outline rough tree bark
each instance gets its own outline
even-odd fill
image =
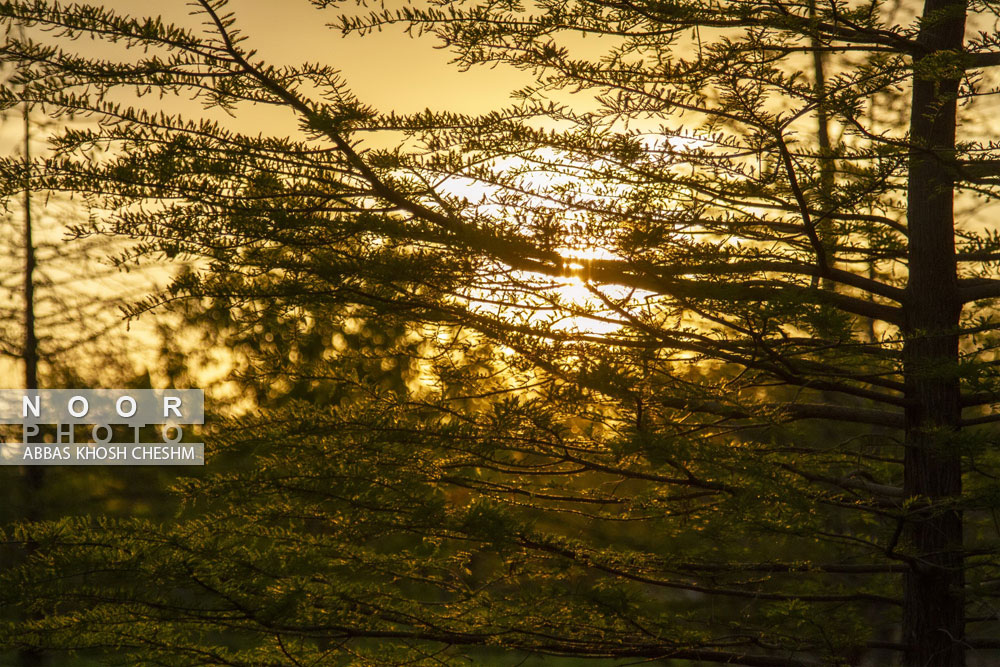
[[[907,647],[905,664],[911,667],[957,667],[964,665],[963,546],[962,513],[948,504],[957,501],[962,493],[961,459],[956,442],[961,413],[959,380],[957,376],[959,319],[961,311],[955,254],[953,198],[954,176],[951,166],[955,147],[957,99],[960,72],[954,59],[963,45],[966,9],[964,0],[926,0],[919,40],[926,51],[915,59],[910,136],[912,142],[908,189],[909,275],[904,353],[904,372],[908,404],[906,408],[905,496],[920,498],[921,504],[913,508],[906,531],[909,545],[916,555],[904,584],[903,637]]]

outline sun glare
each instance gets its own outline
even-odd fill
[[[566,210],[560,218],[563,227],[562,244],[554,250],[563,260],[561,268],[565,275],[555,277],[526,271],[513,271],[508,274],[517,284],[526,285],[524,292],[491,290],[487,287],[470,287],[467,297],[483,314],[509,320],[517,319],[532,325],[544,325],[553,330],[597,335],[613,333],[626,323],[626,319],[611,304],[637,295],[621,286],[596,284],[588,275],[590,264],[597,260],[621,260],[620,256],[582,235],[568,235],[572,227],[585,228],[574,211]],[[454,178],[449,181],[448,193],[471,203],[481,213],[501,216],[510,214],[501,198],[503,190],[500,186],[464,178]],[[563,180],[545,174],[524,177],[533,181],[531,190],[540,191],[553,187]],[[509,158],[502,167],[515,168],[523,165]],[[505,280],[499,279],[496,284],[503,284]]]

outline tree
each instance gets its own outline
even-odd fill
[[[448,659],[474,647],[589,658],[685,659],[748,665],[855,664],[868,655],[909,665],[963,665],[970,650],[994,648],[996,453],[992,438],[1000,240],[980,213],[956,219],[956,197],[995,198],[997,148],[972,115],[989,100],[988,75],[1000,59],[993,33],[969,37],[995,11],[988,3],[930,0],[899,22],[882,3],[712,2],[438,2],[340,17],[343,31],[361,33],[398,24],[437,37],[463,66],[507,64],[534,75],[509,108],[474,117],[433,111],[409,116],[377,112],[354,98],[330,66],[273,67],[255,59],[220,0],[203,0],[197,13],[206,26],[193,30],[89,7],[7,1],[0,15],[70,40],[87,36],[144,49],[138,60],[89,57],[84,48],[9,37],[2,54],[19,65],[24,99],[58,110],[92,110],[102,125],[54,139],[57,154],[36,177],[50,187],[101,195],[115,232],[147,239],[146,249],[204,258],[204,272],[184,276],[164,298],[208,297],[227,307],[264,302],[307,332],[317,312],[352,332],[372,320],[424,337],[416,354],[386,341],[357,351],[375,359],[412,358],[424,385],[358,394],[338,406],[290,404],[232,430],[217,446],[248,439],[263,450],[258,469],[188,486],[191,495],[220,499],[207,519],[156,527],[128,522],[99,528],[108,546],[95,546],[93,525],[38,527],[31,536],[63,575],[57,581],[24,569],[17,580],[49,614],[20,641],[69,645],[65,613],[87,630],[85,646],[125,646],[151,659],[298,663],[339,657],[391,661]],[[237,113],[243,104],[273,104],[298,114],[301,137],[260,137],[119,103],[116,90],[195,93],[207,104]],[[169,584],[151,589],[139,578],[78,584],[73,577],[110,562]],[[878,105],[887,87],[910,95],[891,124]],[[365,386],[332,357],[321,365],[331,380]],[[83,589],[107,601],[81,610],[65,606]],[[100,161],[77,156],[94,145],[114,146]]]
[[[126,335],[120,309],[149,289],[149,274],[137,268],[127,277],[111,265],[112,256],[129,248],[124,239],[103,237],[73,238],[72,225],[87,221],[81,204],[61,194],[38,190],[31,178],[33,159],[43,136],[54,128],[27,103],[0,117],[3,126],[15,125],[21,136],[11,158],[0,228],[0,378],[3,388],[78,387],[106,386],[135,387],[149,381],[148,373],[137,370],[140,344]],[[31,465],[1,468],[0,522],[7,524],[16,519],[31,523],[72,514],[114,513],[127,504],[129,515],[170,512],[163,471],[154,469],[138,472],[123,479],[112,470],[51,468]],[[17,655],[0,653],[0,660],[25,665],[48,664],[43,653],[31,647]],[[23,438],[20,426],[0,426],[0,442],[18,442]],[[26,554],[15,551],[3,555],[22,560]],[[45,430],[38,439],[53,438],[54,431]],[[11,560],[6,557],[0,566],[11,567]],[[29,554],[34,546],[28,542],[24,551]],[[11,623],[21,622],[15,613]],[[20,173],[13,167],[20,161]]]
[[[109,264],[112,257],[127,248],[122,239],[96,238],[72,238],[73,226],[87,222],[84,208],[64,196],[36,189],[30,178],[30,167],[37,146],[54,127],[26,106],[16,110],[21,137],[18,156],[12,159],[0,243],[3,268],[0,272],[0,314],[4,322],[0,334],[0,355],[5,363],[4,372],[16,373],[5,364],[20,366],[17,373],[22,378],[7,383],[37,389],[40,382],[73,384],[86,375],[96,376],[102,373],[119,380],[133,372],[131,360],[121,350],[114,360],[100,347],[117,334],[116,347],[127,347],[120,330],[122,326],[121,308],[144,293],[139,285],[150,282],[135,273],[127,278]],[[22,161],[21,175],[13,173],[13,164]]]

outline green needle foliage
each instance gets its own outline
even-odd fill
[[[99,210],[94,230],[141,239],[136,252],[193,258],[197,267],[136,312],[180,299],[197,299],[222,318],[260,412],[223,425],[209,447],[253,462],[178,485],[189,508],[173,522],[71,521],[15,525],[7,545],[36,544],[30,563],[4,573],[3,600],[29,619],[5,627],[5,643],[133,664],[516,664],[520,661],[714,663],[768,666],[875,664],[960,666],[970,655],[995,656],[997,556],[996,362],[999,237],[989,229],[1000,148],[988,138],[989,82],[1000,48],[987,26],[996,7],[984,2],[642,1],[432,2],[344,14],[337,25],[348,34],[401,27],[451,48],[457,66],[502,65],[522,69],[533,79],[506,108],[476,116],[436,111],[404,115],[372,109],[354,97],[332,65],[274,66],[258,59],[222,0],[195,2],[195,30],[93,7],[37,1],[0,3],[0,15],[30,36],[11,31],[1,54],[19,70],[8,105],[29,101],[55,114],[91,112],[95,125],[62,133],[33,178],[44,188],[85,193]],[[164,113],[160,99],[192,97],[238,116],[249,105],[273,105],[295,113],[300,130],[291,136],[246,135],[220,123]],[[91,38],[124,47],[122,57],[89,55]],[[24,164],[0,162],[8,183]]]

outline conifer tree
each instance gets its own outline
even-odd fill
[[[32,527],[39,562],[9,575],[4,602],[30,604],[43,618],[8,635],[25,645],[124,651],[148,663],[265,664],[445,662],[533,654],[773,665],[888,663],[957,666],[994,647],[997,567],[995,405],[999,237],[988,227],[1000,156],[983,123],[1000,54],[989,3],[934,0],[893,9],[882,2],[746,0],[434,2],[340,17],[348,34],[403,26],[452,49],[457,67],[509,65],[534,76],[509,107],[474,117],[437,110],[408,116],[372,109],[353,97],[332,63],[277,68],[259,60],[222,0],[199,0],[193,30],[92,7],[34,1],[0,3],[5,21],[51,32],[37,41],[9,34],[2,57],[18,66],[23,92],[6,101],[95,113],[101,125],[54,138],[56,154],[35,177],[50,187],[98,195],[109,213],[101,229],[144,239],[144,251],[203,258],[203,271],[184,275],[163,298],[208,297],[251,327],[330,334],[330,345],[299,366],[287,348],[261,350],[273,370],[356,388],[335,401],[314,396],[230,425],[215,446],[255,447],[261,456],[254,468],[186,484],[188,497],[209,500],[204,513],[170,524],[81,522]],[[302,136],[261,137],[119,101],[117,92],[190,95],[236,114],[247,104],[278,105],[298,115]],[[90,37],[129,46],[132,58],[89,57]],[[404,363],[409,382],[372,383],[370,371]]]

